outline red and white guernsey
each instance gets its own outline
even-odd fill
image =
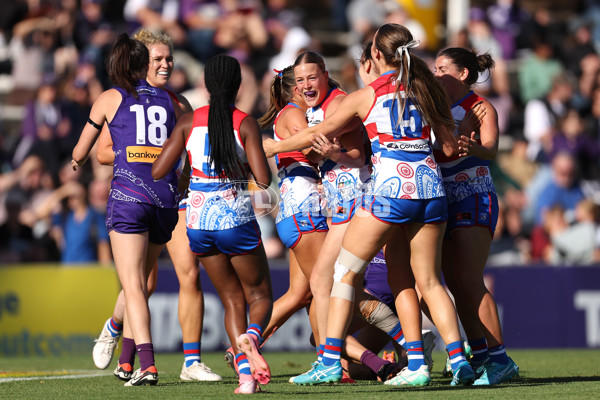
[[[363,121],[371,141],[373,154],[372,158],[373,170],[373,195],[393,198],[410,199],[427,199],[445,196],[442,183],[440,169],[433,156],[430,139],[431,128],[423,118],[410,98],[406,100],[404,111],[400,117],[399,102],[396,96],[396,80],[393,74],[394,70],[384,74],[369,85],[375,90],[375,97],[372,107]],[[404,97],[406,93],[401,89],[398,95]]]
[[[473,156],[461,157],[456,156],[450,157],[445,156],[443,152],[436,149],[434,153],[442,171],[444,186],[450,204],[460,201],[473,194],[490,192],[495,193],[495,190],[489,167],[490,162]],[[483,99],[471,90],[464,98],[452,105],[451,110],[453,118],[457,127],[475,104]],[[480,138],[477,143],[481,144]]]
[[[195,110],[192,128],[186,141],[186,148],[192,169],[190,180],[186,219],[187,227],[191,229],[207,230],[212,231],[228,229],[247,223],[255,219],[250,197],[246,190],[247,182],[236,182],[236,186],[227,179],[222,179],[214,172],[214,165],[209,163],[210,153],[210,148],[208,132],[208,125],[209,105]],[[233,107],[232,106],[233,126],[234,130],[230,133],[235,136],[237,153],[244,166],[248,168],[247,159],[244,146],[240,136],[240,126],[242,122],[248,115]]]
[[[317,183],[319,179],[318,167],[316,163],[310,162],[301,151],[293,151],[289,152],[281,153],[276,156],[278,172],[281,200],[279,204],[279,211],[276,219],[276,223],[295,214],[302,213],[320,212],[320,197],[317,188]],[[273,125],[274,139],[277,141],[285,140],[277,134],[276,125],[279,118],[282,113],[287,110],[298,106],[293,103],[289,103],[278,113]]]
[[[330,210],[334,210],[346,203],[360,197],[364,192],[371,178],[371,174],[369,170],[369,163],[365,159],[365,164],[362,168],[347,167],[328,159],[324,159],[319,163],[319,167],[325,196],[327,202],[327,206]],[[307,110],[306,114],[309,128],[321,122],[325,119],[326,111],[332,100],[341,95],[346,95],[346,93],[337,88],[332,88],[327,95],[324,101],[320,104]]]

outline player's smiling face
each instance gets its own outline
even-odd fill
[[[320,69],[318,64],[310,63],[305,63],[294,67],[294,71],[296,83],[299,92],[303,97],[308,106],[312,107],[316,106],[322,102],[329,91],[328,79],[329,80],[328,72],[324,72]]]
[[[436,60],[434,69],[434,73],[437,78],[444,87],[447,93],[454,93],[461,90],[463,85],[463,81],[468,74],[468,70],[465,67],[461,70],[453,63],[451,59],[444,56],[439,56]]]
[[[174,59],[171,53],[170,47],[166,44],[158,43],[159,44],[154,44],[149,47],[150,59],[149,68],[147,76],[147,80],[150,85],[157,87],[164,88],[168,82],[174,66]]]

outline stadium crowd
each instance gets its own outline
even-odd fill
[[[292,64],[300,51],[313,49],[324,55],[330,71],[348,93],[362,86],[357,71],[361,47],[383,23],[392,22],[407,26],[423,45],[415,51],[433,66],[437,49],[448,46],[466,47],[490,53],[497,64],[491,73],[482,75],[473,90],[490,100],[499,113],[500,149],[491,167],[501,209],[488,265],[589,265],[600,261],[600,2],[584,1],[580,9],[555,12],[549,7],[530,7],[526,1],[473,2],[467,26],[459,32],[448,32],[435,49],[428,45],[423,23],[411,18],[396,0],[338,0],[330,2],[331,17],[319,19],[327,26],[325,36],[308,23],[311,10],[296,0],[155,0],[16,0],[4,5],[0,25],[0,264],[57,261],[65,263],[112,262],[103,218],[113,170],[94,161],[74,172],[70,167],[71,153],[97,96],[111,86],[105,67],[105,58],[118,33],[133,33],[141,27],[166,33],[174,40],[176,65],[167,88],[186,97],[195,109],[209,102],[203,78],[203,65],[213,54],[228,53],[241,63],[242,83],[235,106],[259,119],[268,109],[270,84],[275,72]],[[273,214],[259,219],[268,258],[283,257],[287,254],[276,233]],[[262,132],[271,138],[271,129]]]

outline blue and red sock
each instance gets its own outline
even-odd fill
[[[201,342],[190,342],[188,343],[183,343],[183,348],[186,368],[192,366],[194,362],[201,362]]]
[[[396,326],[390,331],[387,334],[397,343],[401,346],[406,349],[406,342],[404,337],[402,328],[400,322],[398,322]]]
[[[406,342],[406,347],[408,358],[408,369],[411,371],[415,371],[419,369],[423,365],[425,365],[424,359],[423,346],[423,340],[418,341]]]
[[[319,346],[317,350],[317,360],[319,363],[322,362],[323,355],[324,351],[324,346],[323,344],[319,344]]]
[[[446,348],[451,364],[452,371],[456,371],[459,365],[466,360],[465,354],[463,348],[462,342],[461,340],[450,343]]]
[[[262,336],[262,328],[257,324],[250,324],[247,329],[246,334],[248,334],[252,335],[256,338],[259,345],[262,344],[263,339]]]
[[[123,323],[116,323],[113,317],[111,317],[106,326],[108,330],[113,338],[118,337],[122,334],[123,328]]]
[[[482,338],[471,340],[469,338],[468,342],[472,352],[471,364],[474,369],[484,364],[489,358],[489,354],[487,342],[484,336]]]
[[[235,356],[235,361],[238,367],[238,372],[241,376],[243,374],[246,375],[252,375],[249,362],[246,355],[244,353],[240,353]]]
[[[489,353],[491,361],[496,363],[505,365],[509,362],[504,345],[502,344],[491,348],[489,348]]]
[[[323,365],[327,366],[331,366],[340,361],[341,357],[341,350],[343,343],[343,339],[331,338],[326,338],[326,342],[324,347],[324,351],[322,361]]]

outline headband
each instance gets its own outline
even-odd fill
[[[407,62],[407,85],[408,87],[409,79],[408,75],[410,72],[410,54],[409,49],[418,47],[420,44],[420,40],[412,40],[404,45],[400,46],[396,49],[396,55],[398,59],[400,59],[401,63],[399,77],[401,79],[403,72],[403,68],[402,59],[404,54],[406,54]]]

